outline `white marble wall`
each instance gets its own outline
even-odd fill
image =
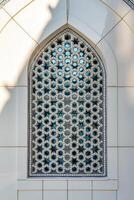
[[[10,0],[0,11],[0,199],[5,200],[54,200],[82,200],[83,198],[86,200],[132,200],[134,195],[134,175],[133,171],[134,167],[134,128],[133,124],[134,112],[134,20],[134,12],[121,0],[32,0]],[[51,33],[63,25],[68,22],[90,39],[101,53],[104,61],[107,73],[108,109],[108,170],[108,177],[99,179],[45,179],[27,179],[27,69],[30,56],[36,47]]]

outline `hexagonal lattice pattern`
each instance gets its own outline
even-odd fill
[[[42,176],[46,177],[51,176],[106,176],[105,136],[105,75],[104,68],[98,55],[88,43],[71,29],[66,29],[49,41],[36,58],[30,70],[29,77],[29,85],[30,99],[29,103],[30,113],[30,125],[29,129],[30,133],[29,150],[29,176]]]

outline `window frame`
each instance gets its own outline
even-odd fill
[[[104,116],[104,142],[103,140],[104,146],[104,153],[105,155],[103,156],[104,160],[104,174],[99,176],[92,176],[94,175],[88,176],[81,176],[79,177],[90,178],[96,177],[94,178],[100,177],[104,178],[107,177],[107,90],[106,71],[105,67],[101,53],[97,47],[84,35],[79,31],[72,26],[68,24],[66,24],[61,27],[62,28],[57,29],[54,33],[50,34],[41,44],[40,43],[33,53],[30,59],[28,67],[28,114],[27,112],[28,120],[28,146],[27,171],[27,177],[30,178],[52,178],[50,177],[58,178],[62,178],[61,176],[49,176],[51,177],[45,176],[35,175],[35,176],[30,173],[31,162],[30,158],[31,152],[31,122],[30,117],[32,113],[31,112],[31,107],[30,109],[31,101],[31,79],[30,81],[31,76],[29,76],[32,70],[31,70],[37,58],[40,54],[43,48],[58,35],[68,29],[72,31],[77,34],[77,35],[88,43],[91,47],[95,53],[100,63],[103,70],[103,76],[104,80],[103,89],[104,92],[103,97],[103,106],[104,112],[103,110]],[[72,178],[76,178],[80,176],[71,176]],[[63,176],[63,178],[68,178],[70,176]]]

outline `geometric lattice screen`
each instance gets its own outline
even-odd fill
[[[28,169],[28,177],[98,177],[106,176],[106,98],[105,91],[106,87],[105,72],[104,67],[97,53],[86,40],[71,28],[67,27],[51,36],[51,38],[46,41],[44,45],[35,57],[33,62],[29,70],[29,134]]]

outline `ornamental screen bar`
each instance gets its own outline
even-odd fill
[[[35,58],[32,65],[29,69],[29,126],[28,169],[28,177],[101,177],[106,176],[106,97],[105,92],[106,88],[105,71],[101,60],[96,52],[86,40],[71,28],[65,28],[53,36],[48,40]]]

